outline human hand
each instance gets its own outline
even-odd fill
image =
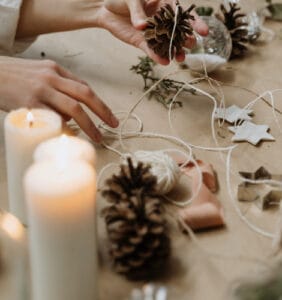
[[[91,89],[85,82],[77,78],[70,72],[61,67],[54,62],[47,60],[41,61],[16,58],[12,58],[0,56],[0,109],[8,111],[22,107],[47,107],[55,110],[67,119],[73,118],[85,133],[94,141],[100,142],[102,138],[101,134],[83,108],[81,104],[85,104],[88,108],[111,127],[118,127],[118,121],[114,116],[111,111],[95,93]]]
[[[106,29],[119,39],[142,50],[155,61],[161,64],[168,64],[170,60],[159,57],[147,45],[142,31],[147,25],[146,18],[155,14],[158,9],[166,3],[170,4],[175,7],[176,0],[70,0],[47,0],[24,0],[21,9],[20,17],[16,38],[25,38],[34,37],[41,34],[60,31],[64,31],[90,27],[98,27]],[[208,27],[194,12],[195,20],[190,22],[196,32],[202,35],[208,34]],[[187,38],[186,47],[192,48],[195,43],[195,37],[191,36]],[[184,50],[176,55],[177,61],[183,61],[185,57]]]
[[[175,6],[175,0],[146,0],[148,1],[140,0],[105,0],[104,6],[100,8],[97,14],[98,22],[98,26],[106,29],[119,39],[125,42],[141,49],[150,57],[155,61],[165,65],[169,63],[169,59],[162,58],[156,54],[149,48],[141,30],[145,29],[147,24],[146,20],[148,16],[155,14],[159,7],[167,3]],[[208,35],[208,27],[199,17],[196,13],[191,13],[195,15],[195,20],[191,22],[191,24],[196,32],[197,32],[201,35]],[[195,45],[196,41],[194,36],[187,37],[186,47],[191,48]],[[179,61],[183,61],[185,58],[184,50],[175,57]]]

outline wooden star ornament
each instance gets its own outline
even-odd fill
[[[248,121],[244,121],[241,126],[234,126],[228,127],[229,130],[235,134],[232,139],[233,142],[242,142],[246,141],[254,145],[257,145],[260,141],[264,140],[265,141],[274,141],[275,139],[272,135],[267,132],[270,129],[268,125],[258,125]]]
[[[250,120],[253,118],[249,115],[253,114],[253,110],[247,109],[242,109],[239,107],[235,105],[233,105],[227,108],[217,108],[215,114],[215,118],[224,120],[230,123],[234,123],[240,120]]]

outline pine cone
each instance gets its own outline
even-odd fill
[[[235,3],[229,2],[230,8],[229,12],[222,3],[220,7],[223,16],[217,14],[217,17],[223,22],[230,32],[232,40],[232,49],[231,58],[239,57],[245,54],[248,49],[245,44],[248,43],[248,32],[247,28],[248,24],[242,20],[246,14],[236,13],[242,9]]]
[[[102,214],[105,219],[108,234],[110,242],[110,255],[113,260],[115,270],[119,273],[126,275],[129,279],[136,280],[149,279],[156,276],[161,271],[170,252],[170,242],[166,232],[166,223],[163,214],[162,201],[161,197],[155,191],[157,180],[150,172],[150,166],[139,162],[135,167],[129,157],[127,165],[121,165],[121,169],[119,175],[113,175],[106,183],[108,188],[102,193],[111,204],[103,210]]]
[[[174,26],[175,18],[175,13],[172,7],[168,4],[167,4],[159,10],[153,17],[148,18],[147,23],[147,27],[145,30],[145,38],[147,41],[149,47],[157,54],[161,57],[165,58],[169,58],[170,42],[172,38],[172,34]],[[190,23],[190,20],[194,20],[194,17],[189,13],[194,9],[195,5],[191,5],[188,9],[184,11],[180,5],[176,22],[177,24],[176,26],[172,44],[171,58],[173,58],[175,53],[177,54],[180,53],[182,48],[185,44],[188,35],[193,35],[193,29]],[[178,1],[176,5],[179,5]]]

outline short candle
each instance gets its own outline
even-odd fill
[[[45,140],[60,134],[62,130],[62,121],[60,116],[51,110],[37,109],[28,110],[28,109],[23,108],[18,110],[13,111],[6,116],[4,125],[5,129],[5,143],[6,153],[7,171],[9,200],[9,205],[10,211],[20,219],[22,223],[27,224],[26,215],[26,210],[22,182],[25,171],[32,162],[34,150],[38,144]]]
[[[87,141],[74,136],[68,136],[64,134],[60,136],[50,139],[41,143],[36,149],[34,153],[34,161],[37,162],[45,160],[53,160],[60,156],[62,152],[66,159],[75,160],[82,160],[86,161],[92,165],[95,165],[96,160],[96,156],[94,147]]]

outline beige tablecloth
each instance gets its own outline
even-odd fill
[[[239,219],[226,188],[226,167],[224,161],[226,154],[194,149],[194,153],[197,157],[213,164],[217,172],[220,185],[219,198],[224,208],[226,220],[226,228],[197,234],[200,247],[217,255],[212,255],[204,252],[175,226],[171,227],[173,250],[172,269],[157,283],[167,285],[170,299],[216,300],[227,299],[226,292],[235,280],[264,271],[266,267],[256,261],[258,259],[267,262],[273,262],[271,240],[256,233],[249,228]],[[136,64],[141,52],[120,42],[103,30],[90,29],[81,31],[48,35],[40,38],[22,57],[40,59],[43,51],[48,59],[53,59],[87,81],[114,111],[128,111],[142,94],[142,79],[128,71],[132,64]],[[266,26],[277,34],[272,42],[258,42],[244,59],[232,61],[211,76],[225,83],[222,88],[227,106],[234,104],[243,106],[255,98],[257,93],[276,88],[281,88],[282,32],[281,24],[267,21]],[[144,131],[175,135],[192,144],[208,147],[215,147],[211,132],[211,114],[214,104],[205,96],[187,96],[181,99],[183,106],[172,111],[173,133],[169,126],[167,109],[156,101],[144,99],[135,112],[144,122]],[[239,180],[238,171],[253,171],[262,164],[274,173],[282,173],[281,147],[282,141],[279,128],[275,122],[271,108],[264,101],[259,101],[254,107],[254,123],[269,125],[276,142],[264,142],[255,147],[247,143],[240,143],[233,153],[231,160],[231,179],[232,191],[235,196]],[[129,282],[110,270],[106,254],[106,238],[103,221],[98,215],[100,251],[102,264],[99,274],[101,300],[120,299],[127,299],[131,289],[143,285]],[[265,231],[274,232],[278,216],[278,210],[261,211],[253,204],[240,204],[241,210],[248,219]],[[148,150],[178,147],[169,142],[158,139],[139,139],[125,140],[126,147],[132,151],[141,149]],[[0,128],[0,208],[7,208],[7,184],[6,180],[3,126]],[[107,164],[113,162],[119,162],[119,156],[97,145],[97,171]],[[232,145],[231,139],[232,135],[225,126],[216,129],[219,146]],[[275,93],[276,106],[282,110],[282,93]],[[97,200],[99,212],[105,201],[99,194]],[[177,75],[187,80],[194,78],[191,74]],[[176,66],[159,69],[162,74]],[[211,92],[207,84],[202,84],[201,87]],[[1,112],[0,119],[2,125],[5,114]],[[282,114],[277,114],[278,121],[282,121]],[[103,176],[110,176],[110,171]],[[247,88],[235,88],[239,86]],[[113,146],[118,145],[114,141]]]

